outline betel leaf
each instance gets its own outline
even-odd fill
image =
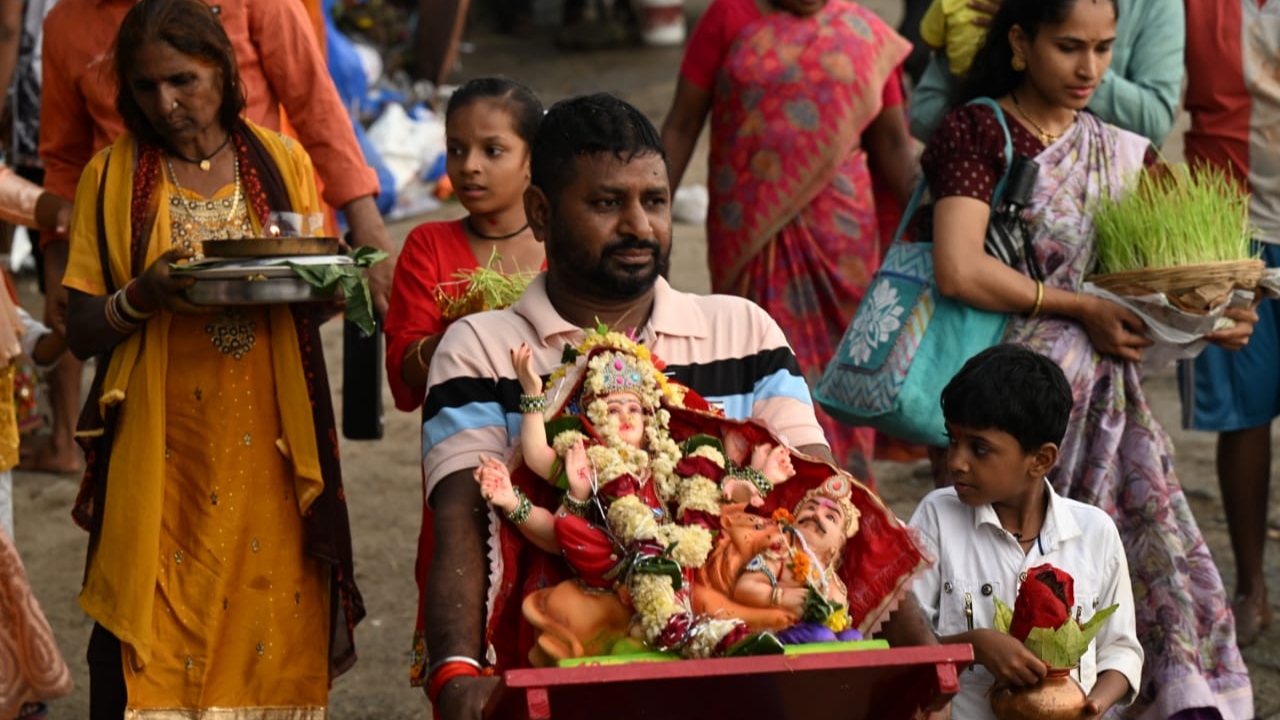
[[[1003,633],[1008,633],[1012,624],[1013,613],[1013,609],[1007,605],[999,598],[993,596],[995,607],[995,612],[993,624],[996,630]]]
[[[364,276],[364,269],[384,260],[389,254],[368,246],[356,248],[350,256],[354,263],[347,265],[303,265],[291,262],[286,263],[302,280],[325,293],[332,294],[340,287],[345,297],[345,317],[367,334],[371,334],[375,328],[372,299],[367,280]]]

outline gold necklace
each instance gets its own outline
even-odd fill
[[[1015,93],[1011,91],[1010,94],[1015,107],[1021,117],[1031,124],[1038,134],[1038,138],[1042,144],[1047,146],[1058,140],[1075,122],[1078,113],[1073,111],[1071,123],[1062,131],[1055,134],[1049,132],[1033,119],[1025,110],[1021,105]]]
[[[238,156],[233,156],[233,196],[226,218],[222,224],[227,238],[231,238],[231,223],[240,202],[241,188],[240,166]],[[200,223],[189,205],[189,200],[185,196],[184,191],[177,178],[176,173],[167,155],[165,162],[172,181],[178,193],[179,202],[192,222],[194,227]]]
[[[629,328],[625,326],[625,322],[638,310],[642,308],[646,302],[653,303],[653,296],[647,298],[643,298],[635,303],[620,317],[610,327],[610,329],[621,333],[625,333],[629,330],[634,330],[637,339],[642,331],[642,327],[635,327]]]

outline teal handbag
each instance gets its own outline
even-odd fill
[[[835,354],[812,392],[817,403],[838,421],[857,426],[869,426],[900,439],[935,446],[945,446],[947,442],[940,402],[941,391],[969,358],[1001,341],[1007,325],[1008,314],[981,310],[943,296],[935,285],[932,242],[905,242],[902,238],[908,222],[914,215],[928,183],[921,178],[907,206],[891,246],[880,269],[876,272]],[[1005,133],[1006,172],[995,188],[994,198],[1001,198],[1013,162],[1012,143],[1002,109],[990,98],[978,98],[971,102],[992,107]]]

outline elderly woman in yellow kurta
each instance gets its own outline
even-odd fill
[[[242,119],[243,98],[231,45],[214,12],[201,0],[143,0],[131,9],[119,30],[114,57],[118,108],[128,131],[87,166],[77,192],[65,286],[69,288],[69,345],[78,357],[99,356],[99,371],[79,426],[88,466],[75,515],[90,531],[87,573],[79,604],[96,621],[89,649],[93,717],[134,718],[325,717],[330,679],[353,663],[352,629],[364,613],[352,572],[349,529],[340,476],[334,420],[318,330],[323,318],[306,305],[241,306],[210,310],[187,303],[183,292],[192,281],[169,272],[171,264],[200,256],[204,240],[257,237],[270,212],[316,213],[319,207],[310,160],[297,144]]]

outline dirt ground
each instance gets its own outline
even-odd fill
[[[334,684],[331,716],[337,720],[394,720],[425,717],[429,707],[422,693],[407,686],[407,671],[416,595],[413,567],[418,528],[420,434],[416,416],[396,412],[386,391],[386,434],[381,442],[343,442],[344,464],[353,528],[357,575],[370,613],[356,635],[361,658],[353,670]],[[87,537],[68,518],[79,478],[17,473],[15,477],[17,515],[16,540],[34,585],[77,683],[72,695],[51,704],[52,718],[86,717],[89,694],[84,653],[91,625],[76,604]],[[520,40],[473,33],[474,52],[464,55],[457,80],[488,74],[508,74],[529,83],[547,103],[569,95],[604,90],[620,94],[660,123],[669,105],[682,50],[675,49],[633,49],[585,54],[562,54],[553,47],[548,29]],[[1179,474],[1229,589],[1234,581],[1230,550],[1216,484],[1213,435],[1185,433],[1179,429],[1179,403],[1171,372],[1153,373],[1147,384],[1153,407],[1177,442]],[[1257,717],[1280,720],[1280,626],[1276,626],[1245,654],[1253,677]],[[880,462],[874,468],[885,500],[904,518],[931,487],[926,467]],[[700,226],[677,225],[672,278],[677,288],[706,292],[705,239]],[[1268,570],[1275,611],[1280,609],[1280,491],[1272,493]],[[340,400],[342,358],[341,327],[335,322],[325,328],[327,353],[335,396]],[[685,182],[705,181],[705,136]],[[868,4],[894,23],[900,10],[894,0],[874,0]],[[457,217],[461,209],[451,204],[427,219]],[[401,238],[418,220],[392,226],[392,238]],[[29,280],[22,287],[29,307],[39,307]],[[1180,155],[1176,139],[1165,149]]]

